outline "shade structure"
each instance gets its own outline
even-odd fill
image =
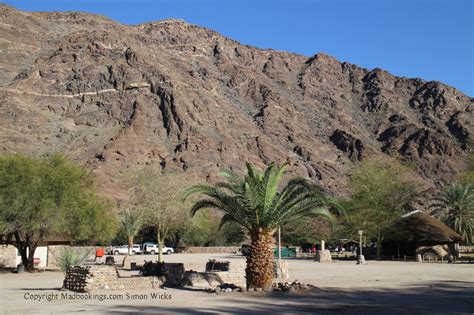
[[[385,239],[392,241],[413,243],[414,244],[428,246],[457,243],[461,242],[462,238],[459,234],[454,231],[439,220],[419,210],[415,210],[403,216],[393,224],[390,235]]]

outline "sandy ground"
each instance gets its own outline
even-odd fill
[[[244,314],[263,313],[272,313],[299,314],[303,313],[320,314],[344,313],[361,314],[474,314],[474,265],[464,264],[397,262],[377,262],[369,261],[368,265],[358,266],[352,261],[345,261],[322,264],[307,260],[289,260],[290,278],[319,287],[311,291],[259,293],[231,293],[213,294],[187,289],[176,289],[168,288],[152,290],[122,291],[102,291],[72,296],[75,300],[62,298],[61,294],[71,292],[58,290],[62,283],[63,277],[62,273],[49,271],[33,274],[20,274],[4,273],[0,274],[1,303],[1,314],[65,314],[81,312],[89,314],[182,313],[195,314],[240,313]],[[228,254],[175,254],[165,257],[166,262],[183,262],[187,270],[203,271],[206,261],[211,258],[222,260],[243,260],[243,256]],[[156,256],[137,256],[137,261],[156,259]],[[152,293],[159,294],[153,298]],[[49,296],[51,300],[45,300]]]

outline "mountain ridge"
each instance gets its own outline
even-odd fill
[[[412,163],[422,180],[435,187],[452,180],[464,167],[463,159],[472,149],[472,98],[443,83],[394,76],[378,68],[369,70],[322,53],[309,57],[292,53],[243,45],[212,30],[176,20],[165,20],[134,25],[123,25],[108,19],[84,13],[24,13],[7,6],[0,6],[0,28],[4,53],[0,55],[1,150],[35,153],[51,150],[65,152],[79,162],[95,170],[104,180],[103,191],[117,198],[122,198],[116,171],[135,165],[155,164],[164,168],[185,171],[211,180],[222,166],[243,169],[245,160],[262,166],[270,161],[289,162],[290,173],[309,177],[332,192],[343,191],[345,176],[358,161],[373,155],[391,155]]]

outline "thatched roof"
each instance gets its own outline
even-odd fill
[[[408,242],[427,246],[453,243],[457,243],[463,240],[461,236],[439,220],[419,210],[415,210],[403,216],[393,224],[391,234],[387,240]]]

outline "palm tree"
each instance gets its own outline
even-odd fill
[[[193,204],[190,215],[194,216],[200,209],[216,209],[224,213],[220,226],[232,221],[236,222],[248,230],[251,242],[247,259],[246,276],[247,288],[268,288],[271,284],[273,276],[273,255],[274,234],[278,226],[305,216],[323,215],[332,218],[326,207],[333,205],[332,201],[323,193],[322,189],[302,178],[293,178],[279,191],[279,187],[287,165],[277,166],[272,162],[264,172],[257,171],[252,164],[247,163],[247,173],[243,178],[230,171],[224,171],[219,174],[227,180],[213,185],[196,185],[189,188],[184,192],[184,199],[193,194],[199,194],[204,197]]]
[[[134,238],[139,231],[142,226],[143,222],[140,216],[136,213],[127,210],[122,213],[121,218],[122,230],[127,239],[128,247],[128,255],[131,255],[133,246],[133,242]]]
[[[462,236],[463,242],[468,243],[472,243],[474,216],[474,189],[471,185],[457,184],[452,184],[437,198],[432,206],[435,209],[434,214],[447,225]]]

